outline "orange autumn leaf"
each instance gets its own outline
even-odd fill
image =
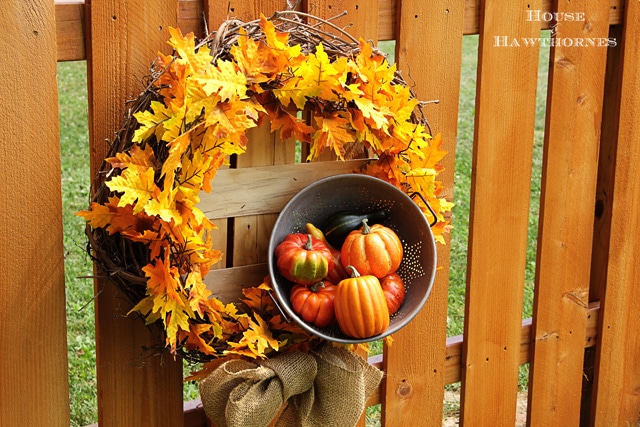
[[[320,116],[314,117],[317,128],[312,137],[313,141],[311,146],[310,153],[307,160],[312,160],[317,158],[325,149],[329,149],[334,152],[339,159],[344,159],[345,150],[344,145],[349,142],[353,141],[354,137],[348,129],[349,124],[348,120],[337,115],[333,115],[328,117]]]

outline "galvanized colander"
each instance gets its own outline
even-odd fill
[[[343,343],[357,343],[375,341],[397,331],[407,324],[420,310],[426,302],[433,285],[436,268],[436,251],[434,239],[428,222],[424,214],[409,196],[389,183],[367,175],[351,174],[342,174],[320,180],[304,188],[289,201],[279,215],[274,226],[269,243],[269,271],[278,303],[282,311],[309,332],[328,340]],[[289,301],[289,292],[293,284],[278,273],[274,252],[279,243],[290,233],[305,233],[305,224],[310,222],[319,227],[334,213],[340,211],[348,211],[358,213],[369,213],[383,209],[387,212],[387,218],[381,223],[394,230],[402,241],[404,252],[403,260],[397,272],[405,283],[406,293],[405,301],[397,313],[392,316],[389,327],[384,333],[365,339],[354,339],[343,334],[338,327],[318,328],[300,318],[293,310]]]

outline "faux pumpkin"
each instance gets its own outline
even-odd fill
[[[335,301],[335,313],[338,324],[342,332],[349,337],[360,339],[368,338],[382,333],[388,328],[390,321],[389,314],[383,291],[377,277],[370,275],[361,276],[353,266],[348,266],[347,270],[351,271],[351,277],[341,281],[337,286]]]
[[[320,281],[309,286],[299,285],[294,285],[290,292],[290,300],[293,311],[300,315],[303,320],[316,326],[321,328],[329,326],[335,322],[335,313],[334,304],[336,289],[336,285],[327,281]]]
[[[275,248],[275,256],[277,260],[277,267],[282,276],[293,282],[305,285],[310,285],[324,279],[333,267],[333,260],[331,252],[325,243],[317,239],[313,238],[310,234],[294,233],[287,235],[283,241]]]
[[[395,232],[389,228],[380,224],[376,224],[369,226],[366,219],[362,221],[363,227],[359,230],[354,230],[347,236],[341,249],[341,261],[344,266],[350,265],[354,267],[363,275],[373,275],[380,278],[393,273],[398,269],[402,260],[403,252],[402,244],[399,238]]]
[[[313,235],[311,236],[326,243],[332,255],[332,259],[334,263],[334,268],[330,270],[326,278],[333,283],[339,283],[343,279],[349,277],[349,276],[342,264],[340,260],[341,256],[340,250],[336,249],[330,244],[327,241],[322,231],[312,223],[307,223],[305,226],[307,233]]]
[[[405,298],[406,292],[402,278],[397,274],[393,273],[380,279],[380,284],[383,291],[390,315],[396,313],[401,306]]]

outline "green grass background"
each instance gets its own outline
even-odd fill
[[[84,426],[97,421],[97,403],[95,357],[95,339],[92,279],[81,278],[92,274],[92,265],[85,251],[84,221],[73,213],[88,207],[90,185],[87,104],[87,78],[85,61],[58,63],[64,235],[70,393],[71,409],[71,426]],[[478,36],[466,36],[463,41],[463,60],[461,80],[455,178],[453,221],[448,319],[448,332],[450,336],[462,333],[464,322],[466,256],[473,142]],[[535,254],[539,201],[548,60],[548,49],[542,49],[539,63],[538,96],[534,148],[529,226],[529,243],[527,257],[523,317],[531,317],[535,268]],[[186,384],[184,395],[185,401],[199,397],[195,385]],[[369,426],[379,425],[379,407],[368,410]],[[521,386],[526,388],[527,366],[521,368]],[[388,52],[393,52],[393,43],[381,43],[381,48]],[[456,408],[448,405],[448,409],[455,413]],[[455,389],[460,384],[453,384],[448,389]]]

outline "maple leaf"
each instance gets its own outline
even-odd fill
[[[268,116],[271,124],[271,132],[280,131],[280,137],[284,142],[293,139],[303,142],[311,142],[311,138],[310,135],[314,132],[313,128],[302,121],[296,115],[289,113],[286,109],[281,108],[280,104],[276,104],[275,109],[270,111]]]
[[[200,351],[205,354],[215,354],[215,349],[210,345],[210,341],[205,340],[203,336],[204,334],[211,333],[213,329],[213,325],[204,323],[206,324],[190,324],[189,333],[187,339],[185,343],[185,349],[193,351]]]
[[[189,331],[190,324],[189,322],[190,316],[183,308],[183,306],[173,299],[167,299],[161,311],[166,313],[163,319],[164,324],[167,337],[166,338],[166,343],[170,346],[172,354],[175,354],[177,346],[177,338],[180,331]]]
[[[230,52],[240,69],[246,77],[254,92],[261,92],[260,83],[266,83],[276,78],[284,70],[299,63],[305,57],[301,53],[301,45],[288,46],[288,35],[284,33],[276,33],[273,23],[264,20],[265,41],[257,41],[247,36],[245,30],[241,29],[237,44],[231,47]]]
[[[150,167],[132,164],[119,175],[106,182],[107,187],[112,191],[123,193],[122,194],[117,206],[122,207],[128,205],[133,205],[133,215],[142,212],[149,199],[159,190],[156,185],[154,179],[154,170]]]
[[[433,137],[433,138],[427,146],[423,148],[423,158],[420,162],[420,167],[431,168],[436,168],[438,164],[446,155],[447,151],[441,149],[443,141],[440,132]]]
[[[175,49],[178,54],[191,68],[193,73],[198,73],[203,72],[213,59],[209,49],[206,44],[199,47],[197,52],[195,48],[195,38],[192,32],[183,36],[180,30],[169,26],[169,32],[171,37],[168,43],[170,45]]]
[[[386,134],[389,123],[387,116],[391,116],[391,113],[389,109],[386,105],[379,105],[367,98],[355,98],[354,101],[358,108],[362,113],[367,122],[373,125],[373,128],[383,130]]]
[[[112,167],[123,169],[128,167],[133,164],[152,168],[155,170],[159,169],[160,165],[155,156],[152,147],[149,145],[145,145],[144,149],[137,145],[133,145],[130,150],[116,153],[114,157],[106,158],[105,161],[109,162]]]
[[[173,226],[178,226],[182,224],[182,217],[176,208],[174,197],[178,189],[173,189],[169,191],[162,191],[155,197],[148,201],[145,207],[144,212],[150,216],[154,216],[159,218],[167,224],[173,224]]]
[[[345,154],[344,144],[353,141],[354,138],[351,132],[347,129],[349,122],[346,118],[341,117],[337,115],[333,115],[330,117],[316,116],[314,119],[318,128],[313,137],[313,142],[307,160],[311,160],[316,158],[327,148],[331,149],[336,155],[340,159],[344,160],[344,152]]]
[[[158,306],[154,307],[154,312],[159,310],[163,303],[160,299],[166,296],[169,299],[173,300],[182,305],[184,305],[183,301],[178,291],[181,287],[178,269],[174,266],[170,266],[169,253],[166,253],[164,259],[156,259],[155,263],[151,263],[143,267],[142,270],[147,278],[147,290],[151,296],[155,296]]]
[[[232,353],[248,356],[254,358],[258,357],[265,358],[269,348],[277,351],[280,347],[279,341],[273,337],[267,322],[262,319],[259,314],[254,313],[255,321],[249,319],[249,328],[244,332],[242,337],[238,343],[228,343],[232,349],[225,353],[234,354]]]
[[[306,60],[295,69],[293,75],[285,82],[281,88],[273,90],[274,94],[286,108],[292,100],[299,110],[304,109],[307,99],[317,96],[327,101],[337,101],[338,97],[334,90],[339,91],[340,83],[338,77],[339,73],[339,69],[343,69],[346,64],[346,58],[341,58],[337,61],[332,63],[326,53],[322,44],[317,44],[315,54],[309,54]]]
[[[167,144],[169,149],[169,153],[162,166],[161,175],[165,177],[164,184],[164,191],[170,191],[174,183],[176,170],[181,166],[182,157],[191,144],[191,138],[192,132],[194,132],[196,128],[195,127],[182,134]]]
[[[217,105],[212,109],[207,112],[205,124],[211,127],[212,137],[219,141],[225,141],[223,145],[217,143],[222,151],[227,155],[244,153],[246,149],[247,139],[245,132],[250,128],[257,126],[258,109],[255,105],[237,100]]]
[[[225,101],[239,98],[241,99],[246,97],[247,81],[246,77],[236,66],[232,61],[218,60],[215,66],[209,67],[204,77],[198,79],[201,84],[203,89],[208,97],[215,93],[219,97],[221,101]]]
[[[242,291],[243,295],[242,302],[246,304],[249,309],[261,313],[266,313],[268,307],[273,305],[271,299],[266,290],[258,287],[251,287],[247,288],[243,288]]]
[[[90,210],[77,212],[76,215],[84,218],[91,227],[96,228],[103,228],[111,235],[117,233],[121,233],[129,239],[135,241],[149,243],[162,238],[162,233],[159,226],[153,218],[141,213],[134,215],[132,206],[128,205],[123,207],[118,207],[119,197],[112,197],[103,205],[93,202],[90,207]]]
[[[156,101],[151,101],[149,108],[135,113],[133,115],[140,125],[135,131],[132,140],[134,142],[140,142],[148,139],[151,135],[155,135],[158,140],[162,140],[165,132],[164,122],[170,118],[173,114],[172,110],[165,106],[162,102]]]

